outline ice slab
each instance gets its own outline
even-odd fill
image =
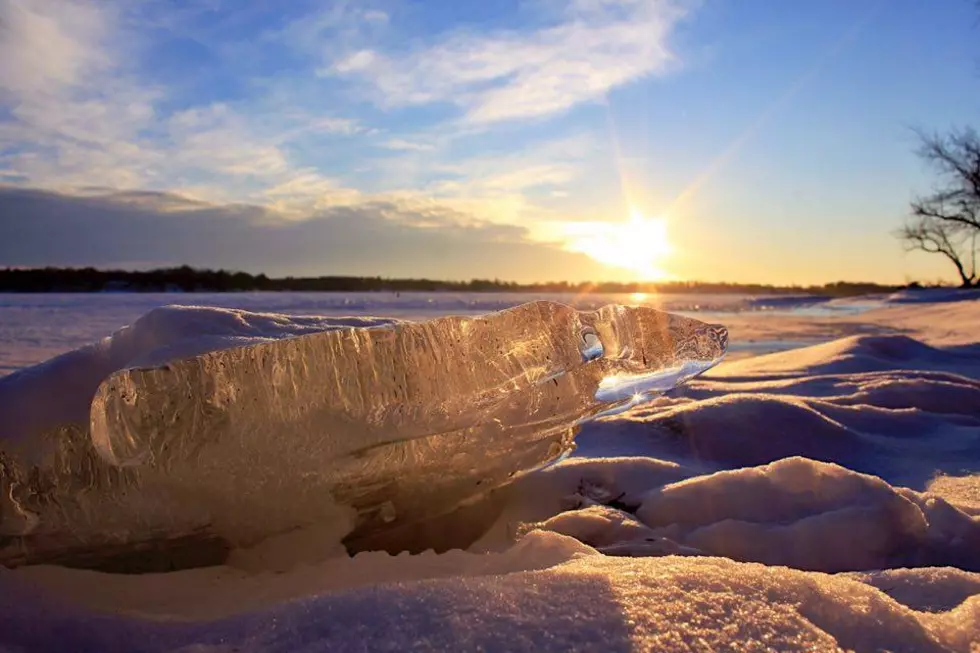
[[[475,502],[519,475],[554,460],[571,450],[577,426],[595,416],[652,397],[719,362],[727,347],[726,329],[644,307],[611,306],[585,313],[554,302],[535,302],[477,318],[447,317],[426,322],[340,329],[215,351],[158,365],[117,371],[102,383],[92,400],[90,430],[67,428],[43,436],[53,442],[43,460],[27,462],[9,450],[0,460],[5,495],[0,514],[0,562],[11,564],[84,556],[95,560],[106,551],[164,541],[218,541],[230,546],[249,546],[267,537],[307,526],[331,524],[348,543],[421,528],[432,520]]]

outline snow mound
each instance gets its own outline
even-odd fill
[[[719,472],[672,484],[648,494],[636,514],[643,523],[684,544],[707,553],[747,561],[832,572],[893,567],[957,563],[961,566],[980,570],[980,522],[939,499],[896,489],[878,478],[857,473],[836,465],[792,457],[762,467]]]
[[[900,603],[919,612],[945,612],[956,608],[975,595],[980,595],[980,575],[953,568],[930,568],[928,569],[894,569],[866,572],[854,572],[843,576],[858,580],[881,590]]]
[[[838,465],[796,457],[766,465],[698,475],[663,484],[664,476],[647,476],[645,490],[640,478],[629,478],[639,459],[607,459],[603,462],[609,473],[603,482],[584,474],[576,488],[568,487],[560,505],[528,491],[531,479],[518,481],[498,529],[514,531],[516,525],[571,536],[608,554],[642,556],[671,555],[707,555],[826,572],[948,565],[980,571],[980,519],[931,494],[895,487],[878,478],[852,471]],[[550,470],[556,487],[563,487],[560,478],[565,462]],[[616,478],[616,469],[623,469],[623,478]]]
[[[963,598],[964,589],[979,583],[977,574],[951,577],[943,570],[917,570],[912,586],[932,586],[943,610],[918,612],[874,587],[883,577],[836,576],[713,558],[676,557],[638,558],[604,556],[560,542],[574,542],[558,534],[544,534],[536,542],[566,548],[571,558],[546,568],[395,583],[320,594],[222,619],[167,622],[77,611],[42,598],[25,583],[0,577],[0,629],[6,644],[16,650],[131,651],[175,651],[415,650],[419,651],[472,650],[540,651],[545,650],[731,650],[744,644],[752,650],[787,651],[970,651],[980,630],[980,594]]]
[[[979,359],[974,353],[937,349],[905,337],[859,337],[728,364],[649,407],[633,410],[628,419],[604,423],[601,431],[588,429],[578,438],[587,452],[605,440],[633,443],[632,449],[621,449],[616,453],[651,456],[711,470],[760,465],[795,455],[840,464],[856,471],[877,475],[891,483],[923,490],[937,474],[958,477],[974,473],[980,452],[980,370],[974,371]],[[896,369],[899,360],[911,362],[908,369]]]
[[[980,350],[951,351],[935,348],[905,335],[858,335],[807,347],[734,362],[720,368],[711,376],[722,377],[754,376],[754,380],[771,377],[800,376],[893,370],[916,370],[945,371],[980,376]]]

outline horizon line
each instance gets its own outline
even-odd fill
[[[241,281],[263,284],[328,281],[376,282],[390,284],[435,284],[447,286],[494,286],[512,290],[532,290],[542,287],[559,286],[580,291],[592,288],[617,288],[616,292],[655,292],[661,288],[665,289],[718,286],[733,289],[760,288],[776,290],[803,290],[862,287],[889,290],[920,286],[945,287],[950,284],[909,281],[902,284],[888,284],[870,281],[829,281],[822,284],[782,284],[767,282],[746,282],[689,280],[583,281],[551,280],[545,281],[521,282],[499,278],[437,279],[422,277],[399,277],[338,274],[270,276],[262,272],[253,273],[240,270],[216,269],[185,264],[147,269],[104,268],[93,266],[6,266],[0,269],[0,274],[38,273],[61,274],[95,273],[99,275],[121,275],[143,277],[180,274],[192,275],[202,281],[209,277],[239,277]],[[131,279],[146,282],[152,279]]]

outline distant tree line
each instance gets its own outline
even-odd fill
[[[8,268],[0,270],[0,292],[216,292],[263,291],[376,292],[400,292],[417,291],[567,293],[619,294],[623,293],[654,292],[673,294],[686,293],[719,293],[782,294],[803,293],[840,296],[893,291],[901,287],[866,283],[839,282],[818,286],[779,286],[760,284],[717,283],[693,281],[624,283],[620,282],[579,283],[555,282],[522,284],[494,279],[475,279],[467,281],[453,281],[422,279],[392,279],[379,277],[329,276],[271,278],[263,274],[204,269],[182,266],[144,271],[102,270],[91,268],[57,268],[51,267],[31,269]]]

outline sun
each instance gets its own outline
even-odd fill
[[[662,267],[663,261],[671,251],[667,230],[667,221],[663,218],[649,218],[634,207],[627,222],[596,222],[567,224],[566,249],[583,253],[603,264],[632,271],[638,280],[660,280],[669,276]]]

